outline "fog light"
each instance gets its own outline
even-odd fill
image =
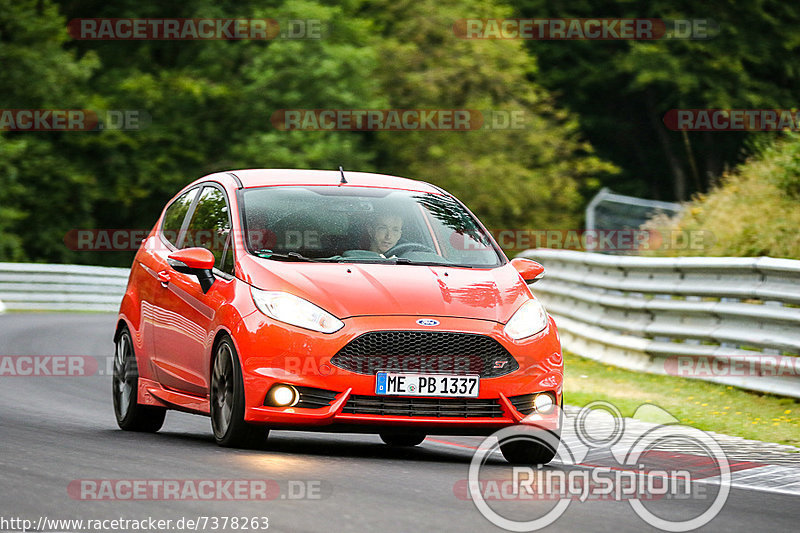
[[[299,395],[296,389],[288,385],[276,385],[269,391],[267,398],[270,405],[278,407],[287,407],[295,405],[299,399]]]
[[[536,412],[545,414],[551,412],[555,405],[555,401],[553,396],[549,393],[542,393],[536,395],[534,399],[534,405]]]

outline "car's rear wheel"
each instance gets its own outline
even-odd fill
[[[162,427],[166,414],[166,409],[158,407],[141,405],[138,402],[138,381],[139,373],[131,336],[127,327],[123,326],[117,336],[115,344],[116,346],[113,370],[113,386],[112,390],[115,415],[119,427],[124,430],[146,432],[156,432]]]
[[[555,457],[560,439],[560,435],[552,432],[542,433],[541,438],[533,436],[515,436],[500,442],[500,448],[503,455],[508,462],[517,465],[534,465],[547,464]]]
[[[268,434],[268,430],[262,426],[258,426],[246,423],[244,417],[245,400],[243,379],[238,356],[230,338],[225,336],[217,344],[212,370],[210,400],[210,412],[214,437],[218,445],[226,447],[251,448],[262,445]]]
[[[385,444],[392,446],[402,446],[409,447],[418,445],[423,442],[427,435],[420,433],[405,433],[401,434],[391,433],[380,433],[380,437]]]

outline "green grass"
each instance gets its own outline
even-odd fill
[[[600,363],[565,352],[565,383],[564,402],[569,405],[582,406],[597,400],[607,401],[617,406],[623,416],[631,416],[640,405],[647,403],[654,404],[671,413],[680,423],[702,429],[752,439],[800,446],[800,401],[792,399],[751,392],[729,386],[677,377],[638,373]]]

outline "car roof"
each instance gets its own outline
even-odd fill
[[[267,186],[288,185],[327,185],[334,186],[340,184],[341,176],[339,170],[270,169],[246,169],[244,170],[231,170],[221,174],[231,173],[238,177],[244,188],[251,188]],[[345,170],[344,174],[348,185],[401,189],[441,194],[443,191],[437,187],[426,182],[399,177],[375,173],[357,172]]]

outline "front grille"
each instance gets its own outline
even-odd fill
[[[534,400],[535,394],[527,394],[525,395],[509,397],[509,400],[512,404],[516,410],[525,415],[531,414],[535,409],[534,404]]]
[[[337,392],[323,389],[309,387],[295,386],[295,387],[299,394],[299,400],[295,407],[308,408],[320,408],[329,406],[338,393]]]
[[[331,363],[340,368],[356,373],[372,375],[380,371],[445,373],[458,375],[477,374],[484,378],[496,377],[508,374],[518,369],[520,365],[507,350],[496,340],[485,335],[450,332],[390,331],[367,332],[349,342],[331,359]]]
[[[494,399],[420,398],[392,397],[380,397],[361,395],[351,395],[343,409],[343,413],[374,415],[422,417],[476,418],[481,417],[497,418],[504,416],[499,402]]]

